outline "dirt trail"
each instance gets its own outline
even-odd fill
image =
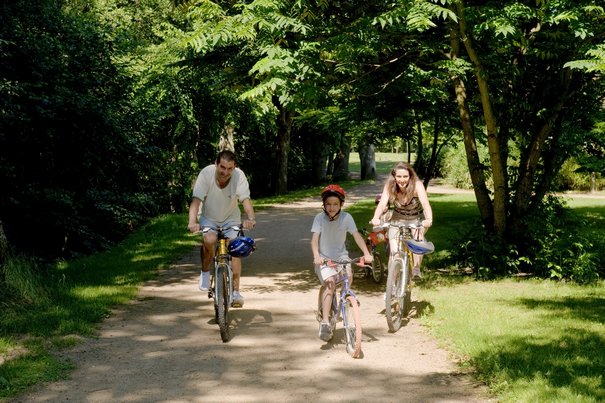
[[[357,274],[353,284],[361,301],[363,329],[363,358],[355,360],[346,355],[342,330],[338,325],[333,341],[326,344],[318,339],[315,312],[318,283],[311,268],[310,229],[313,217],[320,209],[319,200],[310,200],[264,210],[257,213],[258,228],[248,233],[258,242],[258,250],[245,260],[241,291],[246,299],[243,309],[232,309],[232,341],[222,344],[217,326],[213,322],[213,306],[206,294],[198,291],[199,256],[197,248],[166,270],[162,270],[156,279],[143,285],[136,301],[120,307],[101,325],[98,338],[88,340],[68,351],[63,352],[63,358],[73,361],[76,368],[69,380],[50,384],[12,401],[19,402],[302,402],[330,401],[389,402],[413,401],[426,402],[488,402],[485,389],[473,383],[469,377],[460,373],[445,351],[423,330],[414,318],[396,333],[389,333],[384,316],[383,285],[377,285]],[[374,185],[359,186],[350,192],[347,203],[379,193],[381,181]],[[414,310],[422,310],[428,303],[414,300]]]

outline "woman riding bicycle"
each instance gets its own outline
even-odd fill
[[[345,200],[345,191],[338,185],[332,184],[325,187],[321,194],[323,212],[316,215],[311,229],[312,233],[311,246],[314,258],[315,270],[322,286],[319,291],[319,297],[322,302],[322,319],[319,329],[319,338],[324,341],[329,341],[332,337],[332,330],[328,321],[332,299],[336,284],[336,270],[325,264],[325,260],[334,260],[349,259],[346,247],[346,237],[349,232],[364,255],[364,259],[368,263],[372,261],[372,256],[368,249],[364,239],[358,231],[352,216],[341,210]]]
[[[413,236],[415,240],[420,241],[424,239],[424,234],[432,224],[433,216],[432,211],[425,188],[412,166],[404,162],[399,162],[393,168],[390,176],[385,184],[373,217],[370,223],[376,226],[381,224],[381,217],[390,207],[392,215],[388,221],[393,222],[411,223],[422,222],[422,228],[413,229]],[[414,253],[414,266],[412,275],[415,282],[421,278],[420,267],[423,255]],[[390,228],[388,235],[391,251],[397,251],[397,228]]]

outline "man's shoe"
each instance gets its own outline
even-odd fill
[[[319,335],[318,335],[321,340],[327,342],[331,340],[332,336],[332,331],[329,323],[321,322],[323,323],[320,323],[319,331]]]
[[[210,287],[210,271],[206,271],[208,272],[201,272],[200,278],[199,281],[199,287],[200,291],[208,291]]]
[[[422,277],[420,269],[417,265],[416,267],[413,268],[412,275],[412,280],[416,282],[422,280]]]
[[[233,292],[232,307],[239,307],[239,308],[243,307],[244,303],[244,299],[242,295],[238,292],[240,291],[235,291]]]

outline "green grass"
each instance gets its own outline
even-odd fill
[[[436,252],[425,259],[426,281],[416,289],[421,320],[435,337],[491,388],[498,400],[532,402],[549,401],[605,401],[605,328],[605,288],[602,282],[597,286],[583,286],[535,280],[504,280],[492,282],[478,282],[467,276],[438,273],[452,273],[447,259],[460,233],[479,217],[473,194],[430,195],[436,223],[426,235],[436,245]],[[198,240],[185,232],[187,218],[183,215],[171,215],[158,218],[109,251],[82,259],[62,263],[45,271],[31,283],[18,276],[12,279],[28,296],[20,303],[10,303],[0,300],[0,356],[13,358],[0,366],[0,400],[23,392],[33,385],[67,377],[72,369],[71,363],[60,360],[53,352],[78,343],[82,336],[94,335],[99,324],[113,308],[134,298],[140,283],[154,277],[158,271],[192,249]],[[605,251],[605,203],[600,199],[577,197],[568,202],[577,215],[588,220],[584,230],[594,238],[597,251]],[[261,208],[306,197],[317,197],[322,186],[269,199],[255,200],[255,207]],[[366,226],[375,208],[373,199],[347,206],[360,228]],[[377,164],[379,172],[388,172],[399,156],[390,155]],[[31,293],[31,284],[43,284],[38,293]],[[359,182],[349,181],[341,184],[347,189]],[[15,274],[23,271],[16,265]]]
[[[418,304],[421,308],[422,321],[441,342],[458,356],[462,363],[474,369],[476,376],[487,384],[501,402],[595,402],[605,400],[605,286],[577,286],[546,281],[509,279],[495,282],[468,282],[452,286],[429,288],[423,287],[418,292]]]

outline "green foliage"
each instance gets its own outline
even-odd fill
[[[575,158],[569,158],[561,167],[554,185],[557,191],[591,191],[591,177],[594,172],[592,172],[578,164]],[[598,174],[595,173],[595,180],[596,190],[605,188],[605,181],[600,173]]]
[[[571,280],[577,283],[592,283],[605,277],[605,273],[602,263],[602,258],[605,246],[602,239],[591,237],[585,229],[598,227],[603,220],[603,215],[591,225],[568,209],[562,200],[551,196],[534,209],[524,222],[523,238],[505,241],[496,236],[484,233],[479,226],[473,226],[463,236],[452,256],[462,267],[470,267],[478,278],[488,279],[508,275],[515,275],[520,273],[558,280]]]

